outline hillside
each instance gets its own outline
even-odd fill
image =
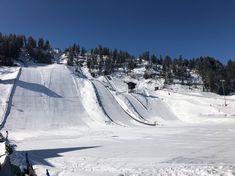
[[[16,88],[10,106],[10,112],[6,119],[3,130],[9,131],[11,141],[18,146],[11,158],[13,163],[25,168],[24,160],[25,150],[29,153],[30,161],[34,164],[37,174],[41,175],[45,173],[45,169],[49,169],[50,173],[54,175],[117,175],[121,174],[128,175],[149,175],[156,173],[178,175],[190,175],[191,171],[197,175],[210,175],[211,171],[218,175],[225,172],[230,175],[234,170],[233,145],[235,114],[235,99],[232,95],[226,97],[228,106],[224,106],[224,97],[216,94],[204,92],[200,89],[188,89],[187,85],[174,84],[177,89],[164,87],[164,81],[147,80],[141,77],[135,78],[118,71],[110,76],[100,76],[93,78],[85,65],[79,69],[61,64],[45,65],[34,65],[23,67],[20,76],[16,81]],[[137,89],[132,93],[128,93],[126,81],[132,81],[137,83]],[[140,68],[132,71],[141,75],[145,72]],[[160,90],[155,91],[156,86],[160,86]],[[198,145],[194,145],[195,140],[199,141]],[[136,162],[130,162],[134,158]]]
[[[158,75],[155,71],[151,71],[155,77],[145,78],[148,62],[144,62],[129,72],[125,72],[123,68],[118,68],[109,75],[92,72],[88,66],[88,58],[80,56],[78,60],[79,65],[67,66],[68,56],[62,54],[60,58],[55,58],[54,63],[49,65],[36,63],[23,58],[24,62],[20,68],[1,67],[1,74],[0,89],[5,91],[1,96],[2,132],[8,130],[10,142],[15,145],[14,151],[11,157],[11,162],[19,166],[22,170],[26,167],[25,154],[28,153],[30,162],[38,175],[44,175],[47,168],[51,175],[75,176],[80,175],[125,175],[129,176],[138,175],[150,175],[154,174],[167,175],[210,175],[232,174],[235,170],[234,161],[235,113],[235,96],[223,96],[209,92],[203,92],[202,79],[198,73],[188,69],[193,85],[182,84],[181,80],[174,78],[171,83],[167,82],[165,77]],[[130,91],[126,83],[131,82],[136,83],[136,88]],[[224,101],[226,97],[226,107]]]

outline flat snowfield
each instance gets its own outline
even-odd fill
[[[226,125],[198,126],[156,127],[158,128],[127,128],[119,127],[81,130],[79,129],[66,129],[58,131],[33,131],[11,132],[10,136],[13,142],[17,145],[16,149],[17,151],[14,155],[15,163],[25,163],[25,153],[27,150],[31,162],[33,163],[37,173],[41,175],[45,174],[45,169],[49,169],[51,175],[68,176],[88,176],[98,175],[102,176],[123,175],[128,176],[141,175],[199,175],[233,175],[235,171],[235,129],[234,124]]]
[[[47,168],[52,176],[152,176],[156,175],[171,176],[210,176],[215,175],[222,176],[230,176],[235,175],[235,102],[233,97],[227,99],[228,107],[223,106],[223,97],[212,94],[187,94],[177,93],[161,91],[155,93],[150,91],[149,101],[152,109],[148,112],[132,97],[127,96],[136,108],[140,114],[151,120],[155,114],[160,115],[154,119],[159,119],[161,115],[175,116],[180,120],[164,119],[156,127],[133,123],[126,115],[119,118],[117,113],[124,114],[123,110],[111,109],[118,106],[115,102],[108,103],[112,97],[105,87],[96,82],[97,89],[104,108],[111,117],[113,112],[114,120],[122,122],[126,127],[106,122],[109,120],[102,112],[90,81],[72,75],[67,67],[57,64],[46,66],[34,66],[23,68],[15,89],[10,107],[10,113],[7,118],[2,131],[8,130],[11,143],[15,145],[15,152],[11,157],[12,163],[19,164],[22,168],[26,166],[25,153],[29,154],[29,160],[39,176],[46,174]],[[159,97],[156,101],[150,97]],[[157,113],[157,108],[161,111],[166,111]],[[132,109],[127,103],[127,108]]]

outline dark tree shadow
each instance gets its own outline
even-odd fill
[[[21,164],[25,164],[26,163],[26,159],[25,157],[26,153],[28,153],[28,157],[30,164],[35,165],[35,164],[39,164],[51,167],[54,167],[53,163],[48,162],[47,159],[52,158],[59,157],[63,157],[62,153],[70,152],[75,151],[92,149],[102,147],[100,146],[90,146],[86,147],[79,147],[67,148],[49,149],[36,150],[22,151],[16,151],[15,149],[14,154],[17,156],[21,158],[23,163]]]

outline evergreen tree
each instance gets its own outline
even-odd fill
[[[38,47],[39,49],[43,49],[44,47],[44,40],[41,38],[39,38],[38,43]]]
[[[49,41],[47,39],[44,46],[45,51],[46,50],[51,50],[51,46]]]
[[[227,80],[230,93],[231,92],[235,92],[235,61],[229,60],[226,67],[227,76]]]
[[[68,60],[67,63],[69,66],[73,66],[74,64],[74,52],[72,48],[70,48],[68,56]]]
[[[36,48],[36,41],[33,37],[29,36],[31,37],[28,37],[28,42],[27,45],[28,43],[27,47],[31,49]]]
[[[86,52],[87,52],[85,48],[83,47],[81,50],[81,56],[83,56],[84,57]]]
[[[154,64],[158,63],[157,62],[157,57],[153,54],[151,57],[151,65]]]
[[[149,51],[145,51],[144,53],[140,55],[140,57],[141,59],[146,61],[150,61],[150,55]]]

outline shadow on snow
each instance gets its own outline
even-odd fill
[[[40,84],[35,83],[31,83],[20,80],[17,80],[16,85],[17,86],[21,87],[25,89],[27,89],[31,91],[42,93],[50,97],[58,98],[62,98],[63,97],[59,95],[55,92],[51,90],[45,86]],[[0,84],[14,84],[15,79],[11,79],[7,80],[2,80],[1,79]]]
[[[55,92],[51,90],[45,86],[40,84],[35,83],[31,83],[20,80],[17,81],[17,86],[22,87],[22,88],[30,90],[36,92],[42,93],[50,97],[58,98],[62,98],[63,97],[59,95]]]
[[[25,156],[27,152],[28,154],[28,158],[30,163],[34,165],[38,164],[47,166],[52,167],[54,167],[54,165],[46,160],[50,158],[63,157],[63,155],[62,153],[70,152],[82,150],[92,149],[102,147],[100,146],[89,146],[87,147],[77,147],[67,148],[49,149],[34,150],[24,151],[14,151],[14,152],[18,159],[19,157],[21,158],[23,163],[26,163],[26,159]]]

